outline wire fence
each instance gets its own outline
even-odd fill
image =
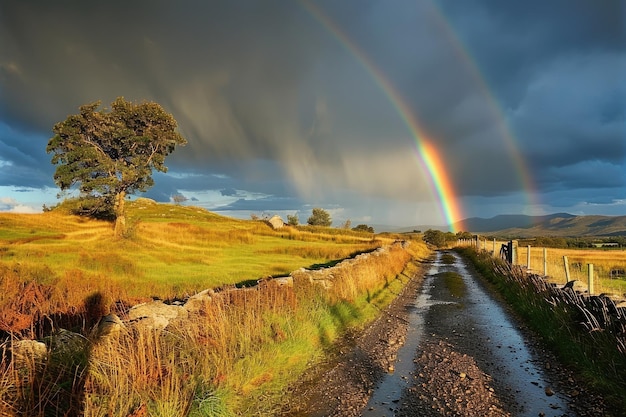
[[[504,241],[493,239],[486,239],[476,235],[473,239],[458,240],[457,245],[462,246],[474,246],[477,250],[490,252],[494,257],[504,258],[513,265],[521,266],[529,273],[540,275],[548,282],[560,285],[573,281],[577,289],[588,294],[607,294],[619,300],[626,299],[626,249],[621,248],[601,249],[573,249],[534,247],[529,245],[523,246],[518,245],[516,241]]]

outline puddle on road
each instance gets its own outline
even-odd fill
[[[410,386],[415,371],[414,358],[420,343],[424,337],[424,317],[432,305],[451,302],[432,299],[431,291],[436,275],[443,271],[454,271],[459,273],[464,281],[467,293],[464,304],[474,318],[477,326],[489,341],[486,348],[492,353],[494,369],[498,369],[498,374],[491,377],[497,378],[510,389],[511,396],[517,404],[515,417],[536,417],[541,412],[553,411],[559,415],[566,413],[573,415],[567,408],[565,400],[558,395],[548,397],[545,393],[546,383],[542,372],[533,362],[533,357],[524,342],[522,335],[509,319],[504,310],[491,298],[474,278],[458,255],[454,254],[455,260],[454,264],[443,264],[440,252],[426,275],[422,288],[413,305],[409,306],[409,326],[405,344],[398,351],[393,373],[386,374],[372,395],[361,416],[368,417],[393,416],[404,391]]]
[[[519,407],[519,411],[515,414],[520,417],[536,417],[541,412],[547,413],[551,410],[560,415],[568,410],[565,400],[558,395],[547,396],[545,390],[548,385],[542,371],[535,365],[535,361],[525,343],[523,337],[518,329],[509,319],[502,307],[491,298],[469,272],[461,259],[457,257],[456,268],[466,282],[468,289],[468,296],[467,307],[475,318],[475,322],[482,327],[481,331],[488,337],[494,364],[502,369],[501,373],[493,376],[503,379],[505,383],[510,389]]]
[[[370,398],[369,402],[360,415],[364,417],[379,417],[392,414],[401,398],[403,391],[410,386],[415,368],[414,359],[415,353],[423,337],[424,327],[424,316],[431,305],[450,302],[433,300],[430,292],[435,277],[441,268],[441,253],[437,253],[436,259],[426,275],[420,293],[412,304],[407,306],[409,313],[408,319],[409,323],[405,343],[398,351],[393,373],[387,373]]]

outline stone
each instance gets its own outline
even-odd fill
[[[84,350],[89,342],[87,338],[80,334],[64,329],[58,329],[49,337],[50,343],[50,348],[52,352],[72,355],[73,354]]]
[[[281,217],[277,215],[275,215],[269,219],[268,222],[271,227],[275,230],[277,230],[283,228],[285,224]]]
[[[16,369],[25,368],[29,368],[35,365],[42,365],[46,361],[48,353],[48,349],[46,344],[42,342],[34,340],[18,340],[8,344],[13,360],[13,363]]]
[[[133,307],[129,310],[128,315],[129,320],[134,323],[145,327],[157,330],[161,330],[167,327],[172,320],[188,318],[188,311],[185,307],[174,305],[168,305],[159,300],[141,304],[140,304]]]
[[[196,314],[203,310],[206,304],[210,302],[215,295],[215,292],[211,289],[207,289],[196,294],[190,297],[183,306],[185,310],[189,313]]]
[[[126,329],[126,327],[120,318],[115,314],[110,314],[102,317],[99,321],[96,327],[95,333],[95,337],[99,338],[117,335],[122,331]]]

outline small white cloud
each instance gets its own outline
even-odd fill
[[[30,206],[19,204],[15,206],[9,212],[16,213],[33,214],[42,212],[41,211]]]
[[[0,197],[0,211],[4,212],[17,213],[27,213],[29,214],[38,213],[42,211],[30,206],[26,205],[19,202],[13,198],[9,197]]]

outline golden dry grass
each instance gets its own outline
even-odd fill
[[[131,304],[154,297],[165,299],[181,298],[207,288],[253,282],[263,277],[284,275],[299,268],[325,264],[373,249],[392,239],[388,238],[373,239],[372,234],[333,229],[286,228],[275,231],[264,222],[226,218],[200,208],[157,204],[144,198],[128,204],[129,232],[125,239],[115,239],[111,223],[87,219],[56,211],[32,215],[0,213],[0,285],[4,290],[0,296],[0,310],[10,305],[23,288],[31,283],[48,295],[42,304],[31,299],[31,306],[25,306],[31,316],[42,316],[71,309],[84,310],[88,299],[96,294],[109,303],[118,300]]]
[[[626,249],[579,249],[545,248],[546,256],[544,260],[544,248],[530,246],[530,270],[541,275],[546,273],[549,281],[562,285],[566,283],[564,256],[566,256],[569,264],[570,280],[577,280],[586,285],[588,281],[588,265],[593,263],[594,273],[594,292],[598,294],[605,293],[620,297],[626,297],[626,276],[611,274],[611,272],[626,270]],[[528,246],[519,246],[516,255],[516,264],[528,267]],[[479,248],[490,252],[494,250],[494,241],[481,241]],[[500,247],[507,242],[497,240],[495,244],[495,256],[499,256]]]

